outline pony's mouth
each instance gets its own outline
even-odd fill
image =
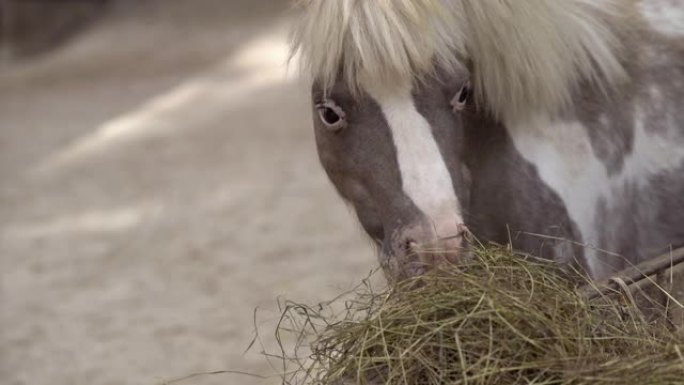
[[[432,271],[449,266],[466,264],[472,259],[473,255],[471,247],[471,243],[462,237],[459,241],[459,247],[453,248],[425,247],[421,249],[415,248],[412,252],[398,255],[388,253],[385,248],[379,251],[379,257],[383,271],[389,282],[398,282],[424,275]]]

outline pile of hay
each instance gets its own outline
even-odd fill
[[[288,363],[296,362],[298,367],[283,379],[286,384],[402,384],[409,385],[484,384],[621,384],[684,384],[684,340],[674,335],[663,322],[647,322],[626,302],[604,297],[590,301],[576,291],[576,285],[566,279],[557,265],[513,254],[505,248],[489,247],[474,251],[474,258],[465,264],[446,268],[432,274],[403,283],[384,293],[373,293],[367,285],[344,301],[345,309],[340,315],[331,316],[329,304],[312,307],[290,304],[285,311],[280,332],[297,332],[299,346],[294,357],[285,358]]]

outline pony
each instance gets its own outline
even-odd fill
[[[295,4],[299,14],[292,31],[292,53],[312,83],[312,110],[317,149],[322,166],[341,197],[353,207],[363,228],[379,248],[378,257],[387,277],[394,281],[417,275],[437,265],[467,256],[469,232],[479,240],[507,244],[518,250],[580,267],[594,278],[604,278],[673,247],[684,247],[684,4],[676,0],[301,0]]]

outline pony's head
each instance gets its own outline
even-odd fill
[[[319,157],[328,175],[342,196],[353,205],[360,221],[366,231],[381,247],[381,262],[388,276],[397,279],[421,273],[427,268],[449,257],[457,257],[464,244],[465,225],[463,208],[468,206],[468,171],[459,156],[464,144],[462,121],[448,108],[453,97],[452,87],[434,79],[426,79],[419,85],[398,85],[390,92],[374,89],[353,93],[342,81],[329,88],[322,88],[316,83],[313,88],[313,102],[314,121]],[[468,86],[465,77],[461,82],[461,94],[454,103],[464,106],[468,98]]]
[[[301,15],[293,30],[293,55],[299,56],[301,66],[313,80],[312,103],[318,150],[323,166],[341,195],[353,205],[365,230],[381,246],[383,267],[392,279],[421,273],[428,266],[445,259],[457,258],[464,245],[470,174],[464,160],[465,149],[464,130],[469,129],[463,114],[481,114],[505,124],[517,124],[539,114],[553,115],[569,105],[576,90],[588,81],[599,87],[608,87],[626,76],[618,57],[620,45],[612,26],[621,13],[620,0],[525,0],[299,0]]]

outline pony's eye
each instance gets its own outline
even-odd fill
[[[329,129],[333,131],[338,131],[345,127],[346,127],[346,117],[344,111],[337,105],[331,101],[325,101],[325,102],[317,104],[316,107],[320,121]]]
[[[321,116],[323,121],[327,124],[330,125],[334,125],[338,123],[341,119],[341,118],[333,109],[328,107],[323,107],[320,111]]]
[[[465,108],[470,98],[472,92],[471,89],[470,82],[466,82],[459,91],[454,97],[451,102],[451,105],[454,112],[463,111]]]

